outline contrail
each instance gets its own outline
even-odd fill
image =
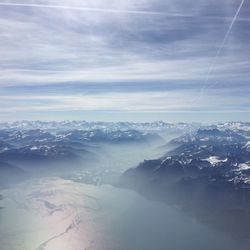
[[[69,9],[79,11],[95,12],[112,13],[117,13],[132,14],[151,15],[162,15],[165,13],[159,12],[147,11],[133,10],[113,9],[112,9],[92,8],[76,6],[56,5],[37,4],[23,3],[0,3],[0,6],[4,6],[21,7],[41,8],[58,9]]]
[[[216,64],[218,58],[221,52],[225,46],[227,40],[235,23],[240,12],[245,1],[246,0],[242,0],[236,12],[224,37],[222,42],[219,47],[216,53],[210,66],[205,79],[205,83],[202,88],[201,91],[199,99],[202,98],[203,94],[204,94],[204,90],[207,88],[205,87],[213,71]],[[208,89],[208,86],[207,87]]]

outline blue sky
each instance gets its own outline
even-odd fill
[[[102,0],[84,1],[76,0],[4,1],[0,0],[0,120],[32,119],[56,120],[67,119],[114,120],[133,120],[137,121],[148,120],[187,121],[249,120],[250,114],[249,82],[250,76],[250,54],[249,50],[250,38],[250,0],[228,0]],[[242,7],[238,13],[236,20],[232,23],[233,18],[242,3]]]

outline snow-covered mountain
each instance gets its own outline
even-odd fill
[[[234,130],[213,128],[211,129],[200,129],[195,133],[182,136],[172,141],[171,144],[177,146],[172,151],[168,152],[162,157],[158,159],[144,161],[138,166],[125,172],[122,176],[119,185],[125,187],[134,189],[150,198],[161,200],[185,210],[203,220],[207,220],[212,223],[221,228],[229,230],[233,233],[245,237],[250,227],[250,154],[248,138],[243,136]],[[230,228],[227,223],[235,226]]]
[[[129,122],[98,122],[76,121],[53,121],[49,122],[39,121],[15,121],[17,122],[0,123],[0,129],[9,129],[30,130],[34,129],[51,130],[75,130],[73,129],[82,130],[104,130],[108,131],[125,130],[151,131],[160,131],[164,130],[175,131],[187,131],[192,130],[200,126],[200,124],[178,123],[167,123],[162,121],[148,122],[139,123]]]
[[[77,170],[97,164],[100,159],[106,157],[105,147],[110,146],[126,145],[127,146],[133,144],[134,148],[138,144],[148,145],[157,141],[163,140],[158,134],[149,132],[142,132],[134,130],[108,130],[104,129],[84,130],[77,129],[71,130],[57,130],[29,129],[6,128],[0,131],[0,159],[5,165],[0,170],[0,175],[5,176],[9,175],[13,179],[18,180],[20,169],[25,169],[24,175],[30,172],[34,175],[43,174],[68,173],[72,173]],[[12,166],[17,166],[17,168],[9,167],[10,171],[5,170],[7,165]]]
[[[229,129],[220,129],[216,128],[201,128],[191,133],[185,134],[182,136],[176,138],[169,142],[170,145],[180,145],[186,143],[192,143],[192,142],[198,145],[213,145],[218,144],[216,145],[232,144],[245,142],[247,141],[247,137],[243,135],[239,132],[236,132]]]
[[[250,123],[246,122],[231,122],[211,124],[193,123],[187,123],[183,122],[175,123],[159,121],[151,122],[101,122],[95,121],[91,122],[82,120],[82,121],[67,120],[65,121],[27,121],[23,120],[23,121],[10,122],[0,123],[0,129],[17,130],[35,130],[39,129],[45,131],[49,131],[82,130],[101,130],[105,131],[128,130],[132,130],[158,132],[164,131],[173,132],[180,132],[182,133],[193,132],[201,127],[209,129],[229,130],[240,133],[241,132],[250,137]]]

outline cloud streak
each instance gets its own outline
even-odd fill
[[[44,4],[24,3],[2,2],[1,1],[0,6],[15,7],[37,8],[54,9],[72,10],[76,11],[91,12],[112,13],[124,14],[143,15],[164,15],[164,13],[160,12],[146,11],[134,10],[114,9],[91,8],[85,7],[76,6],[64,5],[56,5]]]
[[[0,100],[1,112],[9,112],[41,110],[46,111],[56,110],[61,111],[79,110],[86,111],[115,111],[160,112],[180,111],[185,112],[197,111],[225,110],[223,111],[234,110],[249,111],[249,99],[247,95],[242,95],[239,104],[239,99],[236,95],[233,99],[228,93],[222,97],[220,91],[210,92],[207,96],[203,98],[202,103],[195,104],[191,101],[197,94],[197,92],[190,90],[173,90],[171,91],[139,92],[114,92],[65,95],[56,94],[46,95],[4,95],[0,96]],[[243,102],[244,104],[244,108],[240,107]]]
[[[233,0],[214,1],[198,0],[106,0],[84,1],[77,0],[47,1],[26,1],[17,2],[11,1],[0,2],[0,71],[1,113],[19,109],[26,114],[32,110],[86,110],[142,112],[202,111],[215,110],[215,104],[220,106],[221,110],[245,110],[248,105],[245,95],[249,90],[248,81],[250,77],[249,47],[250,37],[249,20],[250,6],[246,1],[239,18],[239,9],[235,15],[235,11],[238,7]],[[208,77],[212,84],[205,97],[195,103],[190,100],[197,100],[215,53],[220,48],[211,72]],[[27,97],[34,94],[34,98]],[[229,16],[234,16],[233,20]]]

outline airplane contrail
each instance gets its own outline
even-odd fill
[[[224,37],[216,53],[210,66],[205,79],[205,83],[202,88],[201,91],[199,99],[201,99],[204,93],[205,89],[207,89],[209,86],[206,87],[207,82],[208,82],[211,75],[213,71],[216,64],[218,58],[221,52],[225,46],[226,43],[229,36],[234,25],[245,1],[246,0],[242,0],[236,12]]]
[[[152,15],[162,15],[165,13],[161,12],[146,11],[134,10],[114,9],[109,9],[95,8],[83,7],[77,6],[57,5],[36,4],[26,3],[9,3],[5,2],[7,3],[0,3],[0,6],[4,6],[9,7],[7,6],[18,7],[23,7],[40,8],[59,9],[69,9],[79,11],[95,12],[112,13],[116,13],[133,14]]]
[[[223,49],[228,38],[230,34],[234,24],[237,19],[238,16],[243,5],[245,0],[242,0],[239,7],[236,12],[235,16],[234,16],[232,21],[228,29],[220,46],[214,58],[213,62],[210,67],[210,68],[206,77],[206,81],[209,80],[210,75],[212,72],[218,57]]]

